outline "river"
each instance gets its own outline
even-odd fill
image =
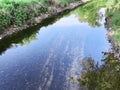
[[[52,18],[48,20],[45,21],[44,24],[33,27],[32,28],[11,36],[7,37],[0,41],[0,90],[78,90],[78,85],[72,83],[70,78],[73,77],[79,77],[78,73],[80,68],[80,62],[86,58],[90,57],[100,64],[102,64],[101,60],[103,57],[103,53],[101,52],[108,52],[111,47],[110,43],[108,42],[106,34],[107,32],[106,28],[104,26],[104,16],[101,20],[101,26],[97,27],[91,27],[89,23],[87,22],[83,22],[79,17],[73,10],[72,13],[67,14],[63,15],[55,20]]]

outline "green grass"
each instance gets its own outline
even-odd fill
[[[40,1],[38,0],[0,0],[0,1],[5,3],[8,2],[27,2],[36,1]]]
[[[110,17],[111,21],[110,19],[111,23],[111,27],[114,33],[114,35],[113,35],[116,42],[118,42],[116,43],[120,45],[120,11],[118,10],[114,10],[116,11],[111,10],[111,11],[107,13],[107,17]]]

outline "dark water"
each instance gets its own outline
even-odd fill
[[[0,41],[0,54],[1,52],[0,59],[0,90],[77,90],[77,86],[71,83],[70,78],[71,76],[77,77],[77,73],[79,70],[80,65],[80,61],[88,57],[92,57],[92,58],[100,63],[103,56],[102,52],[106,52],[110,49],[110,45],[107,40],[106,34],[107,32],[104,26],[104,17],[103,19],[101,27],[96,27],[94,28],[90,27],[88,23],[81,22],[76,14],[73,13],[66,16],[64,16],[59,19],[54,23],[45,27],[46,26],[39,26],[35,27],[30,31],[24,31],[24,33],[20,33],[16,35],[11,36]]]

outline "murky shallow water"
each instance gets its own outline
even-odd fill
[[[1,52],[0,59],[0,90],[77,90],[76,85],[72,84],[70,80],[70,77],[74,76],[76,77],[78,70],[79,72],[80,66],[80,61],[83,60],[88,57],[92,57],[92,58],[100,63],[103,56],[102,52],[107,52],[110,47],[110,45],[107,40],[106,33],[107,32],[105,28],[104,27],[104,22],[102,22],[102,26],[100,27],[93,28],[88,25],[88,23],[82,23],[75,14],[71,14],[68,16],[63,17],[55,23],[46,27],[44,27],[40,28],[39,32],[31,35],[26,36],[26,38],[22,39],[19,38],[22,36],[16,37],[10,37],[13,39],[9,41],[6,40],[0,41],[0,48]],[[10,44],[7,46],[3,45],[5,44]],[[19,40],[22,42],[17,42]]]

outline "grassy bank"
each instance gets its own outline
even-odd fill
[[[113,33],[113,36],[116,42],[120,45],[120,1],[118,0],[109,0],[107,4],[107,11],[106,9],[107,13],[106,11],[106,17],[110,18],[109,19],[109,23],[111,24],[111,29]]]
[[[57,9],[55,8],[61,7],[65,7],[71,3],[76,1],[80,1],[78,0],[0,0],[0,30],[4,30],[6,28],[12,27],[23,26],[21,25],[28,23],[26,24],[30,25],[35,23],[34,18],[46,13],[51,12],[53,12]]]
[[[113,10],[111,10],[108,14],[107,12],[107,17],[111,18],[110,19],[111,27],[113,34],[113,36],[116,42],[120,45],[120,11],[118,10],[111,11]]]

